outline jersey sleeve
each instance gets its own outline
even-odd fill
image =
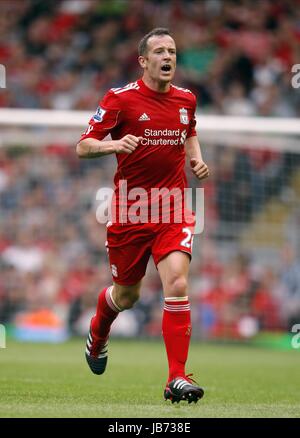
[[[99,103],[95,113],[89,121],[88,126],[86,130],[81,136],[80,141],[89,138],[94,138],[98,140],[101,140],[109,134],[113,128],[114,128],[120,123],[121,115],[121,111],[120,104],[119,100],[115,94],[110,90]]]
[[[188,131],[187,138],[192,137],[197,135],[195,127],[196,125],[196,115],[195,117],[196,109],[196,104],[197,104],[195,95],[193,95],[192,113],[192,116],[189,123],[189,127]]]

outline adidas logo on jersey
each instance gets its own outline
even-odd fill
[[[141,121],[146,121],[150,120],[150,119],[146,113],[143,113],[139,118],[138,120]]]

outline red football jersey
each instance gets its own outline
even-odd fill
[[[113,140],[117,140],[129,134],[139,137],[143,137],[133,154],[117,154],[118,167],[114,180],[116,201],[117,205],[123,202],[120,195],[120,180],[127,180],[127,192],[135,188],[143,188],[148,194],[151,200],[151,189],[158,189],[165,188],[169,190],[176,188],[182,191],[186,186],[186,178],[184,170],[185,160],[185,153],[184,144],[186,139],[196,135],[195,124],[196,97],[190,90],[181,88],[171,85],[169,91],[165,93],[153,91],[140,79],[121,88],[114,88],[108,91],[100,103],[95,114],[89,122],[89,126],[85,133],[81,136],[81,140],[92,137],[102,141],[110,133]],[[126,202],[129,207],[136,200],[130,200]]]

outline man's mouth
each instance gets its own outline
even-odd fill
[[[167,64],[164,64],[161,68],[162,71],[166,72],[170,72],[171,70],[171,65]]]

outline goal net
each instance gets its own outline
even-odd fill
[[[265,332],[289,332],[294,323],[300,323],[300,264],[299,260],[300,192],[300,125],[298,120],[288,119],[197,116],[197,127],[204,158],[210,169],[210,179],[200,183],[188,172],[190,187],[204,187],[204,231],[195,238],[190,274],[189,291],[192,306],[193,336],[205,339],[231,339],[250,340]],[[75,151],[75,146],[90,117],[87,112],[0,109],[0,321],[12,325],[16,337],[61,340],[71,334],[85,334],[94,311],[98,292],[103,286],[111,284],[111,276],[105,246],[106,226],[98,223],[96,216],[98,188],[112,187],[116,160],[113,156],[92,160],[78,160]],[[161,334],[162,294],[160,281],[154,265],[150,262],[143,284],[140,300],[134,309],[123,312],[114,324],[113,334],[123,336],[157,336]]]

